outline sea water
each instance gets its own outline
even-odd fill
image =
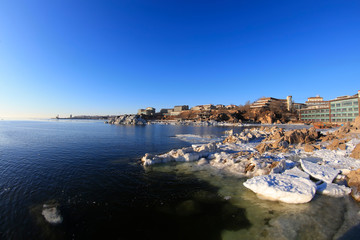
[[[339,199],[321,196],[316,196],[312,203],[293,205],[259,199],[255,194],[243,187],[243,179],[220,172],[208,166],[198,166],[193,163],[180,163],[162,164],[144,168],[140,163],[140,158],[146,153],[163,153],[175,148],[179,148],[213,140],[219,140],[230,127],[202,127],[167,125],[123,126],[107,125],[100,121],[46,120],[42,121],[0,121],[0,239],[275,239],[329,239],[342,236],[350,227],[356,224],[359,206],[349,197]],[[236,133],[242,128],[235,128]]]

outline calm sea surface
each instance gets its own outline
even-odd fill
[[[245,180],[211,168],[211,166],[198,167],[196,163],[181,163],[161,164],[144,168],[140,163],[140,158],[146,153],[163,153],[175,148],[190,146],[189,139],[196,142],[204,140],[193,135],[201,136],[206,140],[222,136],[224,131],[230,129],[225,127],[201,127],[160,125],[138,126],[123,126],[107,125],[100,121],[57,121],[0,121],[0,239],[174,239],[221,239],[225,240],[240,239],[334,239],[360,239],[360,206],[351,197],[337,198],[316,195],[310,203],[302,204],[288,204],[263,200],[247,189],[242,184]],[[42,214],[44,204],[57,206],[63,221],[55,226],[46,221]]]
[[[141,127],[108,125],[98,121],[65,121],[0,121],[0,239],[220,239],[221,233],[224,229],[234,231],[249,227],[250,223],[246,217],[243,208],[234,206],[219,196],[217,187],[197,178],[193,174],[167,171],[148,171],[139,164],[139,159],[146,153],[160,153],[191,144],[173,136],[180,134],[195,134],[203,136],[220,136],[229,128],[154,125]],[[57,225],[48,224],[42,215],[43,204],[57,204],[64,222]]]

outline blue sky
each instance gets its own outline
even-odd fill
[[[0,0],[0,118],[35,117],[46,117],[87,114],[111,114],[134,113],[140,108],[152,106],[158,109],[185,104],[192,106],[200,104],[243,104],[248,100],[253,101],[262,96],[283,98],[291,94],[296,102],[304,102],[306,98],[318,94],[327,99],[354,94],[360,89],[360,1],[340,1],[258,1],[254,0],[220,1],[167,1],[140,1],[42,0]]]

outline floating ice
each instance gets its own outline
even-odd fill
[[[311,176],[315,178],[323,181],[329,183],[331,183],[339,173],[339,170],[334,170],[336,169],[326,166],[320,165],[316,163],[313,163],[308,161],[300,160],[301,165],[304,171],[311,175]]]
[[[294,167],[294,168],[286,170],[283,174],[291,175],[292,176],[301,177],[309,179],[309,174],[308,174],[301,170],[297,167]]]
[[[316,187],[315,183],[308,179],[285,174],[272,174],[270,175],[258,176],[247,180],[243,185],[256,193],[261,196],[269,200],[286,202],[287,203],[305,203],[311,201],[316,192]]]
[[[220,138],[215,138],[214,136],[206,135],[208,136],[203,136],[192,134],[176,134],[175,137],[183,141],[193,143],[207,143],[213,141],[219,141],[222,139]]]
[[[352,189],[345,186],[344,186],[332,183],[323,183],[317,186],[317,192],[321,193],[321,194],[330,196],[335,197],[342,197],[350,194]]]

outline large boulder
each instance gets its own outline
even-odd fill
[[[283,174],[271,174],[269,175],[258,176],[247,180],[243,185],[259,195],[263,198],[265,198],[269,200],[285,202],[286,203],[305,203],[311,201],[314,196],[316,192],[316,185],[311,180],[304,178],[291,175]]]

